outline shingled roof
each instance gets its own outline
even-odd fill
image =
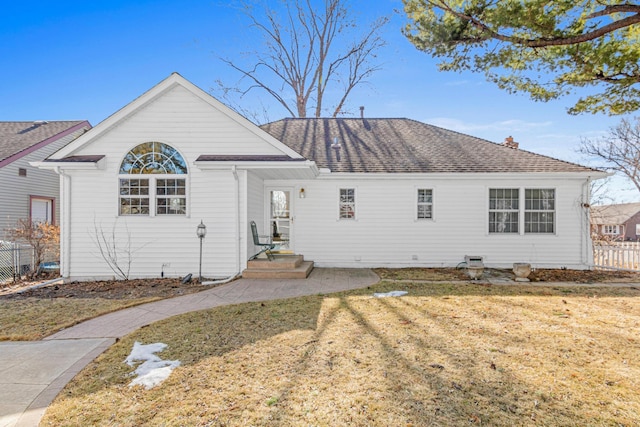
[[[591,206],[591,219],[594,224],[618,225],[623,224],[640,211],[640,203],[627,203],[621,204],[595,206]]]
[[[355,119],[349,118],[303,118],[289,118],[262,125],[261,128],[306,158],[315,161],[319,168],[329,168],[332,172],[367,173],[466,173],[527,172],[597,172],[590,168],[496,143],[405,118],[386,119],[374,118]],[[336,149],[335,140],[341,147]]]
[[[0,162],[11,157],[47,140],[63,133],[71,128],[80,124],[85,123],[85,121],[20,121],[0,122]]]

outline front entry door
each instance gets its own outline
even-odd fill
[[[293,221],[292,210],[291,189],[278,188],[268,190],[270,204],[269,229],[272,240],[276,245],[273,252],[288,253],[293,253],[292,235]]]

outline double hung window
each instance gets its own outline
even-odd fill
[[[489,200],[489,233],[519,233],[519,189],[490,189]]]
[[[551,189],[525,189],[525,233],[554,233],[555,229],[555,190]]]
[[[555,234],[555,189],[524,189],[524,204],[521,203],[521,190],[517,188],[508,189],[489,189],[489,233],[520,233],[520,222],[524,222],[524,234]]]
[[[433,219],[433,190],[429,189],[417,189],[417,219]]]
[[[355,209],[355,188],[341,188],[339,191],[339,219],[355,219],[356,210]]]
[[[119,215],[144,215],[148,216],[173,215],[185,215],[187,202],[186,180],[187,168],[186,163],[181,155],[172,147],[166,144],[158,142],[147,142],[137,146],[128,152],[121,164],[119,175]]]

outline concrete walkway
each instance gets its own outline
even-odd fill
[[[339,291],[362,288],[376,283],[379,279],[373,271],[366,269],[331,269],[315,268],[307,279],[284,279],[278,280],[242,279],[204,291],[129,308],[92,319],[59,332],[40,341],[28,342],[0,342],[0,427],[30,427],[37,426],[48,405],[62,389],[78,372],[115,342],[116,338],[122,337],[150,323],[183,313],[238,303],[262,301],[317,294],[325,294]]]

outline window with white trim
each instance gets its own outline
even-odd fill
[[[519,189],[489,189],[489,233],[519,233]]]
[[[433,189],[417,189],[417,219],[433,219]]]
[[[525,233],[555,233],[555,189],[525,189],[525,209],[524,216]]]
[[[603,230],[603,234],[608,235],[617,235],[621,234],[620,229],[622,228],[618,225],[603,225],[602,228]]]
[[[149,216],[172,215],[186,215],[186,182],[187,166],[182,156],[172,147],[166,144],[158,142],[147,142],[137,146],[127,153],[121,164],[119,175],[119,215],[145,215]]]
[[[339,219],[355,219],[355,188],[341,188],[339,191]]]

